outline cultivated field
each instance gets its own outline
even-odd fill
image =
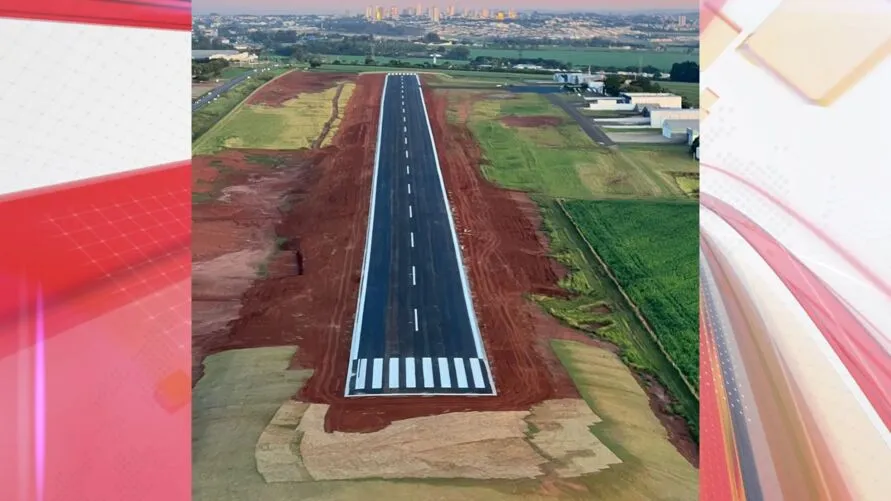
[[[698,382],[699,368],[698,347],[698,205],[693,203],[630,201],[592,201],[570,200],[563,203],[567,213],[577,225],[582,235],[607,264],[631,299],[639,308],[669,355],[689,381]]]
[[[617,50],[590,48],[562,48],[556,47],[546,49],[522,50],[522,57],[550,59],[568,62],[576,66],[618,67],[622,68],[651,65],[664,71],[668,72],[673,64],[688,61],[698,61],[699,57],[698,53],[673,52],[669,51],[663,52],[639,50]],[[518,50],[502,49],[472,48],[471,53],[472,58],[480,56],[493,57],[515,58],[520,57]]]

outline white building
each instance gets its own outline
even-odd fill
[[[666,120],[699,120],[700,116],[700,109],[669,108],[660,107],[658,108],[649,108],[645,114],[649,116],[650,122],[650,126],[654,128],[661,128]]]
[[[559,72],[554,74],[554,80],[555,82],[573,85],[580,85],[587,82],[589,85],[594,82],[600,82],[604,79],[602,75],[596,74]]]
[[[692,139],[689,138],[692,134],[692,131],[697,131],[696,133],[698,136],[699,120],[669,119],[664,121],[662,128],[662,136],[669,139],[678,139],[682,136],[688,144],[692,144]]]
[[[671,93],[622,93],[621,95],[626,97],[630,102],[636,106],[640,106],[650,104],[657,104],[661,107],[666,108],[682,108],[682,97]]]
[[[617,97],[607,96],[598,96],[594,98],[586,98],[588,105],[588,109],[592,110],[611,111],[634,111],[635,105],[627,101],[627,98],[621,96]]]
[[[258,55],[247,52],[241,52],[234,54],[215,54],[210,56],[209,59],[213,60],[216,59],[222,59],[226,60],[230,62],[243,63],[250,63],[258,61]]]

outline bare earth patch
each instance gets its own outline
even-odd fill
[[[589,428],[600,421],[583,400],[577,399],[547,400],[530,411],[513,411],[458,412],[396,421],[380,431],[368,433],[324,432],[324,421],[329,405],[286,402],[262,435],[257,450],[258,470],[268,482],[378,478],[408,479],[419,478],[510,479],[535,478],[550,474],[560,477],[576,477],[602,470],[622,461],[590,433]]]

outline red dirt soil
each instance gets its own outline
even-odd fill
[[[562,124],[564,121],[562,118],[554,116],[520,116],[510,115],[502,118],[501,121],[506,125],[516,127],[532,127],[555,126]]]
[[[343,396],[362,265],[383,75],[377,73],[360,76],[332,145],[304,155],[305,167],[290,186],[290,209],[275,228],[276,236],[299,249],[304,261],[303,275],[297,275],[294,252],[280,252],[269,262],[269,278],[255,281],[241,298],[242,306],[237,318],[228,324],[227,333],[204,346],[207,353],[247,347],[293,345],[299,347],[291,368],[312,368],[314,373],[297,396],[301,401],[330,404],[325,425],[327,431],[374,431],[386,427],[391,421],[457,411],[524,410],[547,399],[579,397],[577,390],[548,344],[550,339],[560,338],[607,346],[559,324],[523,296],[529,293],[564,295],[556,284],[565,271],[548,256],[547,242],[541,232],[538,208],[523,194],[501,189],[485,181],[480,174],[481,150],[466,127],[446,123],[446,99],[425,87],[424,91],[448,195],[453,208],[483,339],[489,356],[498,396],[490,398],[443,397],[367,397],[349,400]],[[329,87],[338,75],[297,73],[289,82],[302,89],[315,84],[296,83],[301,77],[327,76]],[[271,93],[294,95],[293,87],[286,92],[273,89]]]
[[[298,97],[298,93],[313,92],[319,92],[332,87],[338,82],[345,81],[352,81],[356,79],[356,74],[328,72],[324,73],[293,71],[270,82],[263,87],[262,91],[253,94],[246,101],[246,105],[262,105],[274,107],[280,107],[287,101]]]

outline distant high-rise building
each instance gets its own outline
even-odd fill
[[[489,9],[487,8],[483,8],[480,13],[480,18],[484,19],[488,19],[490,15],[489,13]]]
[[[423,14],[423,10],[422,5],[419,1],[416,6],[415,14],[417,17],[421,17]]]
[[[434,23],[438,23],[440,20],[440,12],[438,7],[435,6],[431,8],[431,13],[430,17],[431,19]]]
[[[687,23],[686,16],[682,15],[681,15],[678,18],[678,25],[682,27],[686,26],[686,21]]]
[[[390,18],[393,19],[397,19],[399,16],[399,11],[398,7],[394,6],[391,6],[390,11]]]
[[[365,12],[365,19],[369,21],[373,20],[374,16],[374,7],[370,5],[366,7]]]
[[[465,7],[464,6],[462,14],[464,18],[466,18],[470,17],[471,11],[469,8]]]
[[[517,18],[517,14],[515,10],[512,8],[510,8],[508,12],[508,17],[511,19],[515,19]]]
[[[377,21],[381,21],[384,17],[384,11],[382,6],[376,6],[375,9],[375,20]]]
[[[447,9],[447,15],[450,17],[455,17],[456,9],[455,5],[450,5]]]
[[[496,18],[497,20],[502,21],[505,19],[505,14],[503,11],[499,11],[498,13],[497,11]]]

